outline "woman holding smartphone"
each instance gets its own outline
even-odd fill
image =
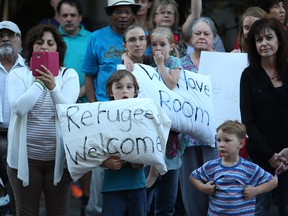
[[[65,161],[64,148],[61,137],[59,123],[56,112],[56,105],[60,104],[75,103],[79,94],[79,79],[75,70],[70,68],[68,69],[63,68],[63,64],[66,47],[62,37],[54,26],[50,25],[39,25],[32,28],[27,32],[23,48],[23,56],[26,60],[26,67],[16,69],[8,75],[8,98],[11,108],[11,118],[8,135],[8,155],[7,159],[8,167],[8,174],[15,195],[17,215],[39,215],[39,205],[41,193],[44,192],[46,211],[47,215],[67,215],[68,202],[69,198],[71,178],[67,169]],[[39,71],[37,68],[38,76],[33,76],[30,67],[30,62],[33,52],[59,52],[59,69],[58,76],[54,76],[48,68],[42,65]]]

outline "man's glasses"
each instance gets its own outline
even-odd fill
[[[157,14],[155,15],[163,16],[167,15],[168,16],[174,16],[174,12],[172,11],[160,11],[155,13]]]
[[[12,32],[0,32],[0,40],[3,40],[6,35],[10,41],[11,40],[15,38],[15,37],[19,35],[19,34]]]
[[[132,13],[132,11],[130,10],[114,10],[113,13],[115,15],[122,15],[120,14],[131,15]]]
[[[137,38],[136,37],[132,37],[128,38],[125,42],[134,43],[136,43],[138,39],[139,42],[143,42],[147,40],[146,36],[141,36]]]

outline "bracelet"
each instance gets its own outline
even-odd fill
[[[44,91],[46,88],[46,86],[39,80],[35,79],[34,83],[39,83],[42,87]]]

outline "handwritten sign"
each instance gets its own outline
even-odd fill
[[[179,132],[191,135],[194,138],[201,141],[204,145],[215,146],[215,136],[214,115],[214,111],[212,97],[212,86],[209,76],[196,74],[186,70],[182,70],[178,84],[173,90],[170,90],[164,83],[160,75],[154,67],[142,64],[135,64],[133,73],[136,77],[140,88],[139,97],[144,98],[152,98],[156,103],[160,105],[172,121],[172,129]],[[126,67],[123,65],[118,65],[119,70]]]
[[[113,155],[119,156],[125,161],[147,165],[154,166],[160,174],[164,174],[167,170],[164,160],[165,150],[168,135],[171,125],[171,121],[158,105],[156,105],[152,99],[144,99],[136,98],[134,99],[118,100],[114,101],[77,104],[60,104],[56,106],[62,134],[68,167],[70,173],[74,181],[78,180],[85,173],[102,164],[103,161]]]
[[[243,71],[248,65],[247,54],[243,53],[234,53],[212,52],[203,51],[201,54],[199,69],[198,73],[211,76],[213,97],[213,101],[215,114],[215,125],[217,126],[224,122],[224,121],[228,119],[237,120],[241,121],[239,101],[240,78]]]

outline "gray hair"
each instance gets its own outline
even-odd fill
[[[208,17],[200,17],[192,21],[189,34],[190,38],[192,37],[192,34],[195,29],[195,25],[200,22],[204,22],[207,23],[211,30],[213,35],[214,39],[216,38],[217,32],[214,22]]]

